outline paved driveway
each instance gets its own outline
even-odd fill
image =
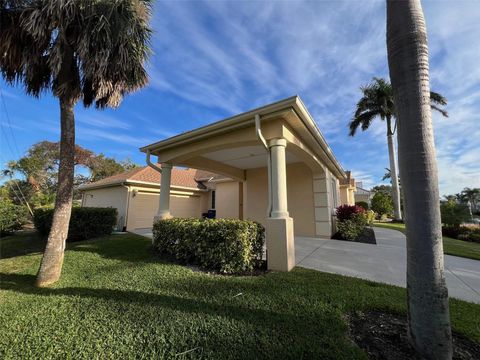
[[[374,228],[378,245],[366,244],[335,240],[324,240],[316,238],[295,237],[296,266],[332,273],[355,277],[399,286],[406,287],[406,240],[404,235],[399,231],[381,228]],[[471,302],[480,303],[480,261],[445,255],[445,262],[446,278],[450,296]],[[152,229],[138,229],[134,232],[140,235],[152,238]]]
[[[332,273],[356,277],[399,286],[406,287],[406,243],[405,236],[400,232],[395,230],[379,228],[374,228],[377,240],[377,245],[334,240],[324,240],[313,238],[296,237],[295,241],[296,259],[297,266]],[[471,302],[480,303],[480,261],[445,255],[445,265],[447,285],[450,296]]]

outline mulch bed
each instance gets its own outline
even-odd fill
[[[361,235],[354,240],[353,242],[358,242],[370,244],[375,244],[376,246],[376,239],[375,234],[372,228],[370,227],[366,227]],[[340,240],[345,241],[351,241],[349,240],[343,239],[339,232],[336,232],[332,237],[332,239]]]
[[[421,360],[422,358],[415,353],[414,349],[409,342],[407,332],[407,317],[378,311],[369,311],[369,312],[358,314],[350,317],[349,321],[350,333],[350,337],[359,347],[365,351],[370,359],[399,360]],[[480,359],[480,344],[475,343],[459,334],[453,333],[453,347],[454,351],[453,360],[465,360]]]

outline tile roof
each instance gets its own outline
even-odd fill
[[[160,184],[161,174],[148,166],[140,167],[124,173],[119,174],[88,184],[81,186],[80,188],[100,187],[108,185],[120,183],[126,181],[134,182],[136,181]],[[197,181],[205,181],[212,178],[217,179],[220,175],[205,171],[189,168],[183,168],[173,167],[171,175],[171,185],[190,188],[199,188]]]

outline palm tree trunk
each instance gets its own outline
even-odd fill
[[[74,107],[75,101],[62,98],[60,101],[61,123],[60,160],[58,176],[58,187],[52,224],[47,243],[39,271],[37,276],[36,285],[40,287],[46,286],[57,281],[60,276],[62,268],[67,235],[68,235],[69,223],[71,214],[73,190],[74,170],[75,138]]]
[[[399,184],[397,172],[397,166],[395,152],[394,142],[393,137],[393,133],[391,129],[391,118],[387,116],[387,139],[389,155],[390,167],[392,186],[392,196],[394,208],[394,216],[395,220],[402,221],[401,206],[401,201],[399,188]]]
[[[409,324],[409,333],[412,344],[421,356],[427,359],[452,359],[452,346],[448,299],[448,293],[445,282],[437,171],[430,106],[428,50],[425,22],[420,0],[407,0],[403,1],[387,0],[387,39],[388,61],[398,118],[398,134],[399,160],[406,217],[407,257],[407,293]]]

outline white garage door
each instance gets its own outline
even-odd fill
[[[129,222],[133,228],[150,228],[153,224],[153,219],[158,210],[159,200],[159,194],[143,193],[136,193],[138,194],[130,199],[130,203]],[[182,196],[170,195],[170,209],[172,216],[185,218],[190,217],[195,217],[197,218],[201,216],[200,205],[200,197],[196,196]]]

